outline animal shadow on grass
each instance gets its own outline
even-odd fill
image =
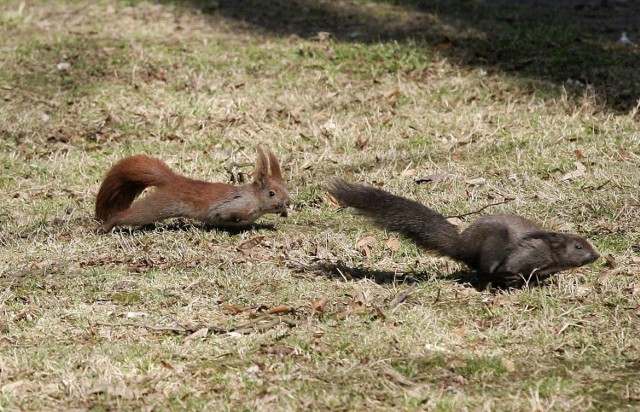
[[[314,265],[303,267],[297,267],[297,271],[316,274],[331,278],[342,279],[346,281],[365,279],[369,279],[379,284],[394,284],[426,282],[434,281],[434,277],[427,272],[403,272],[350,267],[339,261],[335,262],[320,262]],[[480,276],[477,272],[469,271],[458,271],[441,277],[459,284],[472,287],[479,291],[490,290],[498,292],[510,289],[522,289],[528,287],[544,286],[546,280],[535,278],[526,280],[521,277],[515,276],[507,278],[493,278]]]
[[[297,267],[298,271],[320,275],[330,278],[342,279],[347,281],[363,279],[369,279],[379,284],[417,283],[418,282],[430,281],[432,277],[426,272],[403,272],[350,267],[340,261],[336,262],[331,262],[326,261],[303,267]]]
[[[274,224],[253,223],[249,225],[235,228],[225,227],[220,227],[203,224],[193,223],[186,220],[178,219],[167,223],[154,223],[140,227],[117,227],[108,233],[133,234],[143,232],[152,232],[160,229],[165,232],[188,232],[194,230],[199,230],[207,232],[216,231],[234,236],[251,231],[260,230],[272,232],[277,230]]]

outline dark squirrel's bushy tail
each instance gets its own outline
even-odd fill
[[[111,168],[100,187],[96,200],[95,215],[98,220],[105,221],[116,214],[128,208],[135,199],[147,186],[162,186],[179,177],[167,165],[160,160],[144,155],[135,155],[122,160]]]
[[[448,222],[443,215],[419,203],[376,188],[355,184],[351,184],[341,180],[334,180],[328,184],[328,191],[341,205],[355,208],[364,215],[370,218],[378,225],[388,230],[400,233],[413,241],[419,246],[456,259],[460,258],[461,249],[460,236],[455,226]]]

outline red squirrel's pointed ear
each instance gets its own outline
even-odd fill
[[[279,163],[274,153],[270,150],[268,150],[268,155],[271,175],[273,178],[282,179],[282,174]]]
[[[263,149],[260,145],[256,147],[257,152],[257,156],[254,169],[253,176],[254,181],[262,181],[268,174],[268,159]]]

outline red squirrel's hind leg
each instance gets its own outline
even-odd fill
[[[183,216],[176,204],[174,199],[172,202],[160,193],[156,192],[136,202],[129,208],[120,212],[106,221],[95,230],[99,233],[106,233],[116,226],[144,226],[167,218]]]

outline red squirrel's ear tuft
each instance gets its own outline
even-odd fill
[[[260,146],[256,146],[257,154],[253,175],[253,181],[263,181],[268,174],[268,159],[263,148]]]
[[[267,151],[268,155],[270,168],[270,173],[272,177],[278,179],[282,179],[282,174],[279,163],[274,153],[270,150]]]

